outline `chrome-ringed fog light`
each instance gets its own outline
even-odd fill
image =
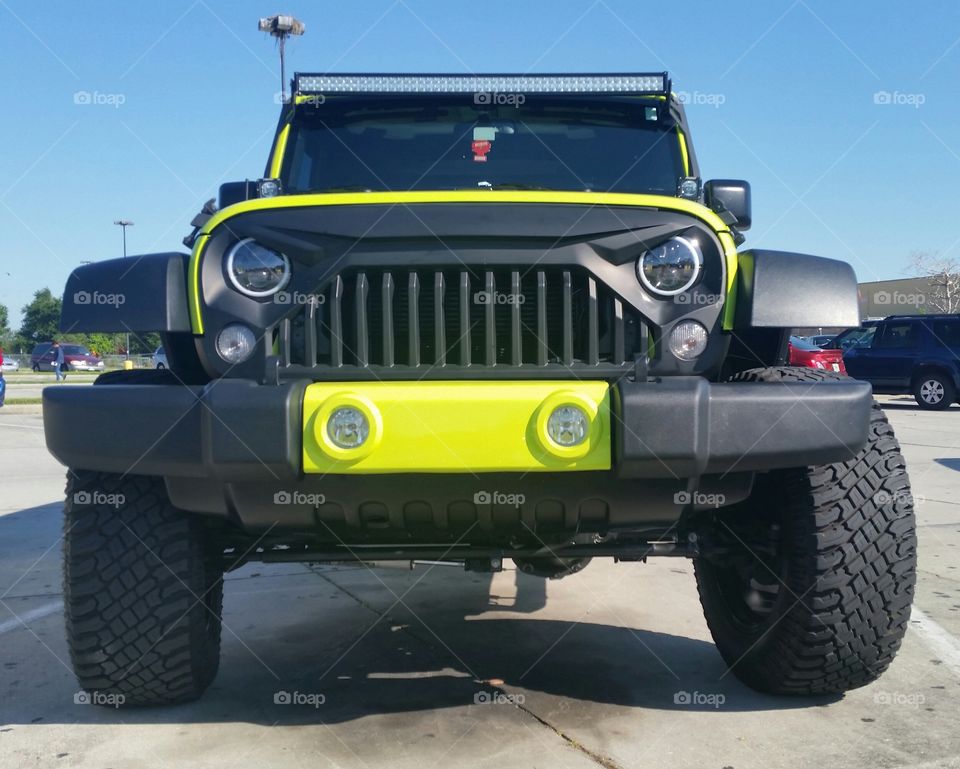
[[[683,361],[689,361],[693,360],[703,353],[706,348],[708,340],[708,330],[700,323],[693,320],[686,320],[677,324],[672,330],[669,336],[669,349],[674,356]]]
[[[253,331],[245,325],[238,323],[232,323],[223,327],[216,339],[216,349],[221,358],[229,364],[236,365],[245,361],[253,354],[256,346],[256,337]]]

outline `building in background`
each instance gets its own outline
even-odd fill
[[[861,320],[881,319],[894,314],[934,314],[947,311],[941,308],[942,300],[938,298],[938,287],[929,276],[900,279],[859,283],[859,303]]]

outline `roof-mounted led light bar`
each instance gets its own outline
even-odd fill
[[[295,93],[300,94],[352,94],[375,93],[395,94],[410,93],[439,94],[512,93],[594,93],[640,95],[669,95],[670,83],[667,73],[624,74],[486,75],[471,75],[467,76],[430,74],[406,75],[382,74],[295,74]]]

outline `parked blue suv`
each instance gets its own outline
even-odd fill
[[[844,362],[850,376],[872,383],[875,393],[890,394],[912,394],[921,408],[933,410],[946,409],[957,400],[960,393],[960,315],[899,315],[885,318],[844,352]]]

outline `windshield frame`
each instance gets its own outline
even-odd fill
[[[445,104],[462,105],[463,95],[389,94],[351,94],[289,105],[278,126],[273,152],[267,166],[280,178],[285,195],[382,192],[436,191],[443,192],[466,190],[524,190],[652,195],[678,198],[676,189],[618,187],[617,180],[609,187],[599,184],[591,188],[578,185],[550,184],[551,179],[545,179],[543,184],[511,183],[442,185],[438,184],[389,187],[385,184],[358,184],[337,186],[331,179],[331,185],[306,188],[291,183],[291,170],[297,154],[297,140],[301,130],[317,130],[307,122],[316,119],[316,111],[334,102],[345,110],[354,105],[360,107],[389,98],[391,102],[400,105],[406,100],[442,108]],[[595,94],[532,94],[528,103],[554,106],[583,107],[587,116],[591,105],[630,108],[655,107],[659,110],[656,124],[666,137],[678,173],[677,182],[683,177],[699,177],[699,170],[690,140],[683,107],[675,97],[604,95],[600,98]],[[574,178],[580,179],[572,169],[567,169]],[[630,130],[631,126],[625,124],[621,130]],[[635,130],[656,130],[639,127]]]

